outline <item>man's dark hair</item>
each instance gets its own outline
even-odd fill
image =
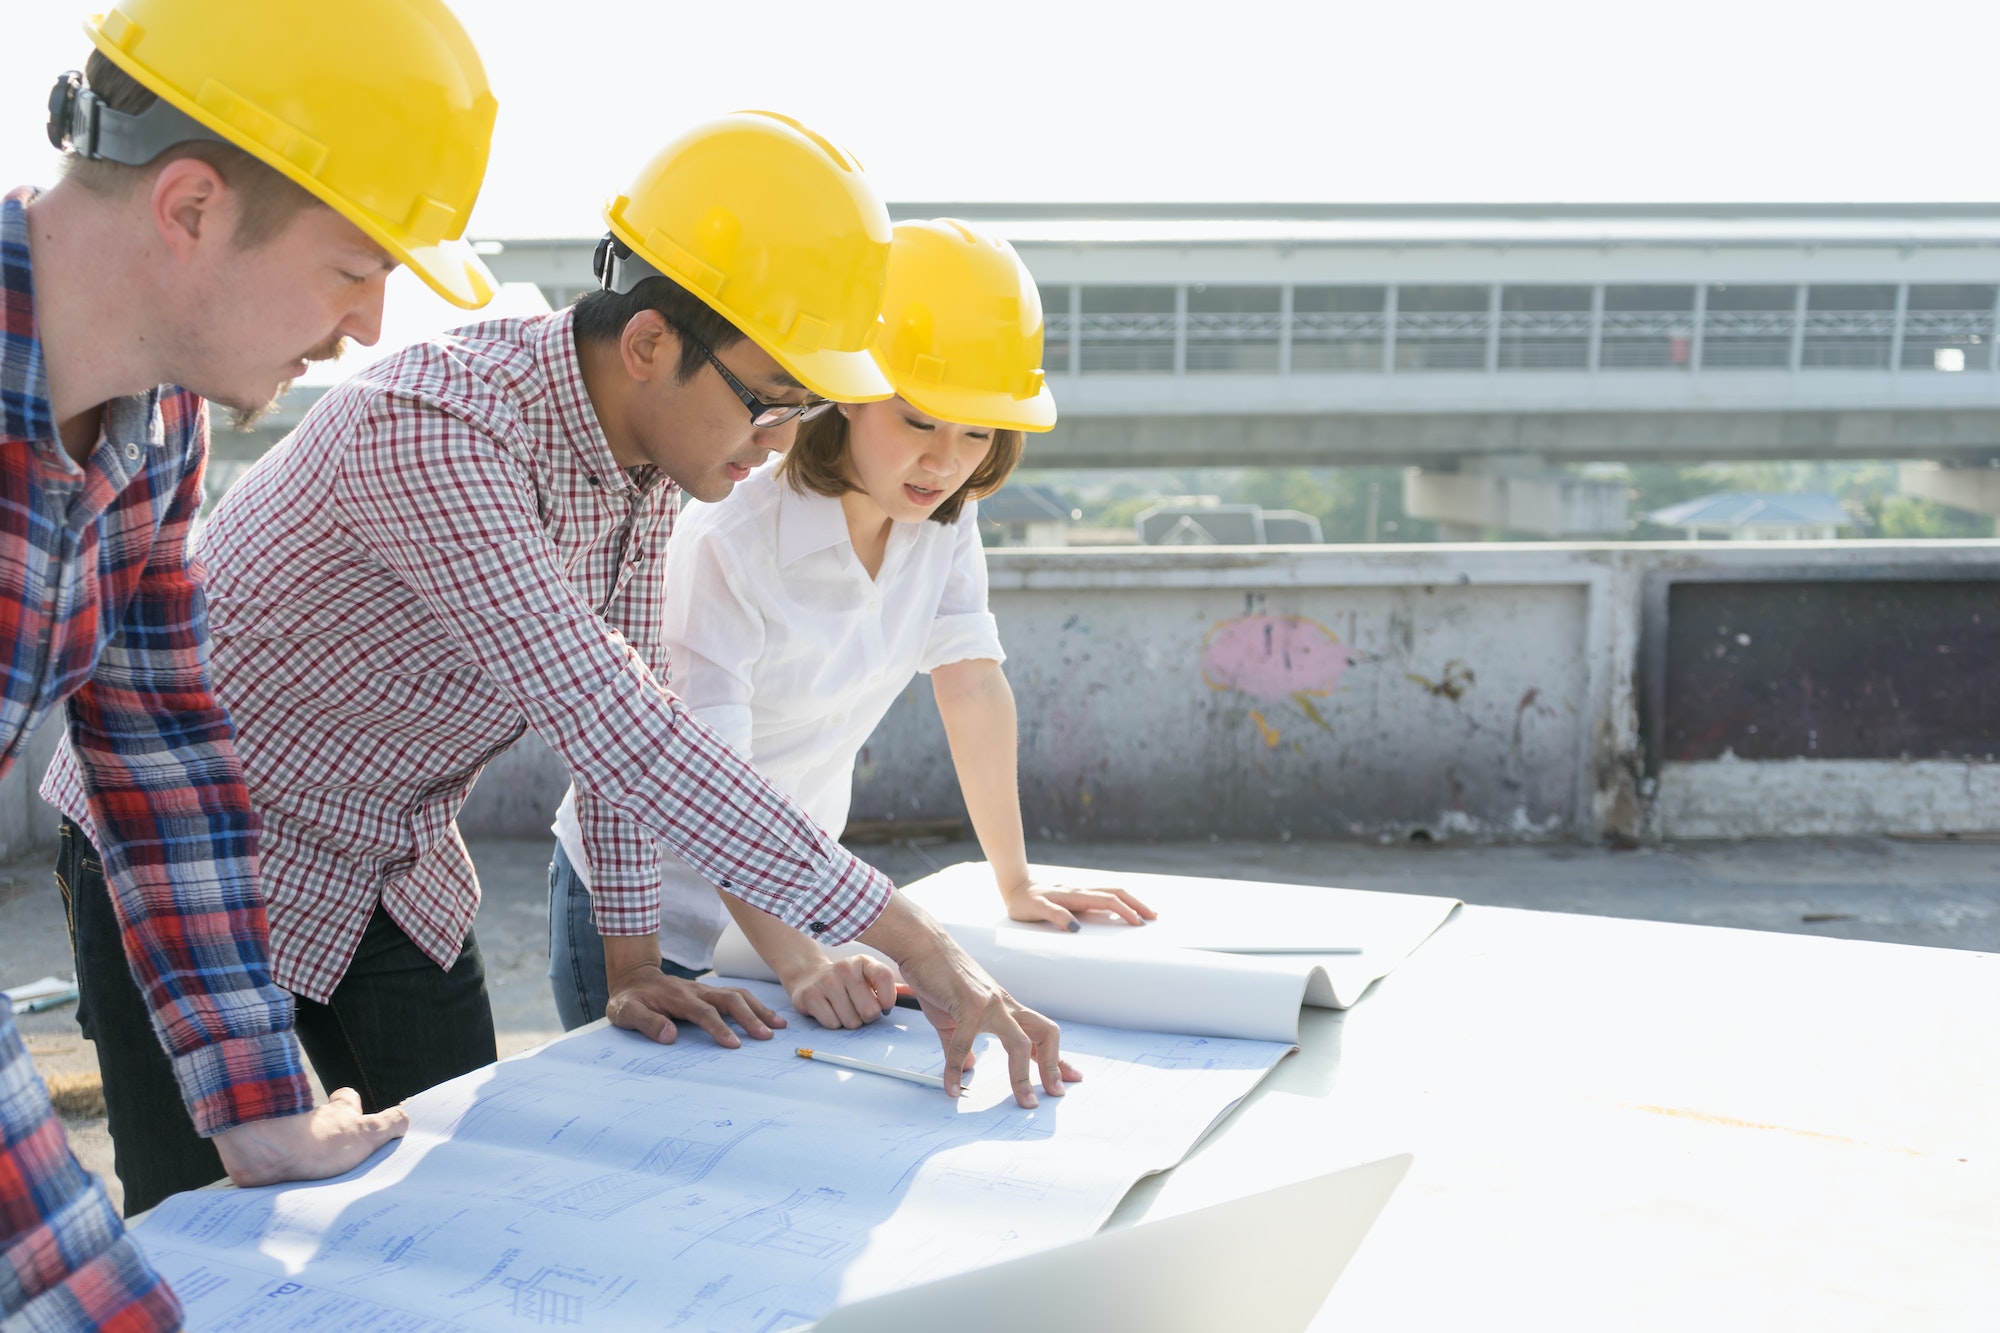
[[[302,210],[323,202],[275,169],[237,146],[206,140],[190,140],[168,148],[142,167],[101,159],[87,159],[72,153],[65,156],[64,175],[97,194],[113,194],[145,174],[180,158],[195,157],[209,164],[239,197],[240,208],[231,243],[242,249],[253,249],[281,233]],[[157,95],[99,51],[91,51],[84,70],[88,88],[112,110],[133,115],[142,114],[158,100]]]
[[[640,281],[630,293],[620,294],[604,290],[586,291],[573,302],[573,332],[578,341],[616,342],[631,319],[644,310],[656,311],[681,342],[677,381],[685,384],[705,366],[706,359],[696,341],[719,353],[744,339],[743,333],[714,309],[668,278],[655,276]]]

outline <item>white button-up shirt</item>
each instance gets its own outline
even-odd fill
[[[664,635],[672,687],[699,720],[750,759],[762,776],[836,837],[847,821],[856,756],[914,673],[968,659],[1004,660],[994,618],[987,609],[987,574],[972,500],[950,526],[931,521],[894,524],[879,573],[871,580],[853,549],[839,499],[799,492],[777,476],[774,463],[757,472],[721,504],[688,503],[672,538],[666,572]],[[707,966],[727,913],[708,882],[662,847],[661,954],[686,966]],[[579,875],[591,882],[571,791],[558,812],[554,831]]]

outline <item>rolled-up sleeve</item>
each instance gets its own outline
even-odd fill
[[[848,940],[874,923],[894,890],[889,880],[848,852],[763,780],[748,763],[665,689],[641,655],[579,598],[540,522],[532,484],[503,441],[443,408],[384,390],[359,424],[340,463],[332,499],[358,539],[417,596],[567,766],[579,790],[673,851],[710,882],[789,924],[834,943]],[[600,834],[588,848],[599,927],[609,934],[650,934],[660,922],[657,853],[643,839]]]
[[[975,501],[968,500],[955,527],[952,566],[918,664],[924,673],[955,662],[976,659],[1005,660],[996,620],[988,608],[988,579],[983,545],[979,540]]]

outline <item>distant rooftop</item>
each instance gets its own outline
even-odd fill
[[[979,518],[985,521],[1004,524],[1021,523],[1068,522],[1073,518],[1071,512],[1049,488],[1013,482],[979,501]]]
[[[1761,204],[1757,203],[1605,204],[1182,203],[913,201],[888,205],[893,218],[961,217],[1015,242],[1040,245],[1121,243],[1166,245],[1291,244],[1307,246],[1678,246],[1710,244],[1748,248],[1809,245],[2000,249],[2000,203]],[[585,245],[596,238],[501,238],[507,246]]]
[[[1175,244],[1289,242],[1310,245],[1624,245],[1720,243],[1732,246],[1851,245],[1921,245],[1927,247],[2000,247],[2000,203],[1876,203],[1774,204],[1760,203],[1430,203],[1032,203],[921,201],[889,205],[896,219],[953,216],[982,223],[1013,241],[1038,243],[1149,242]]]

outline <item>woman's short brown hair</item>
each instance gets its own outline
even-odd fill
[[[779,474],[797,491],[835,497],[861,489],[850,479],[848,464],[848,417],[838,408],[800,426],[795,442],[779,463]],[[957,521],[967,498],[982,499],[1001,488],[1020,461],[1024,446],[1024,433],[1018,430],[998,429],[984,458],[962,487],[939,503],[929,520],[948,525]]]

